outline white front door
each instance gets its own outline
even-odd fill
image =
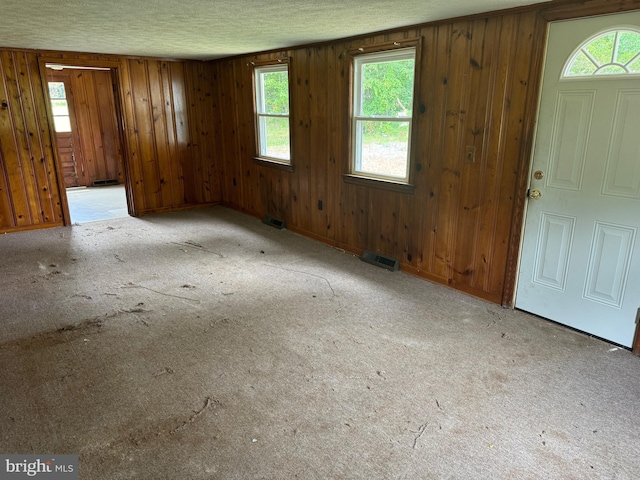
[[[550,27],[534,151],[516,298],[516,307],[628,347],[632,345],[640,303],[640,133],[640,11],[585,19],[552,23]]]

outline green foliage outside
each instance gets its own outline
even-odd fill
[[[606,65],[598,74],[625,74],[625,69],[620,65],[607,65],[612,63],[624,65],[633,60],[628,66],[627,67],[631,72],[640,73],[640,58],[634,59],[640,50],[640,34],[628,31],[623,31],[619,33],[617,40],[617,51],[616,48],[616,36],[615,32],[611,32],[595,39],[584,48],[592,58],[596,61],[597,65],[583,52],[579,53],[571,66],[569,76],[582,76],[594,74],[598,67]]]
[[[65,90],[63,82],[48,82],[49,92],[51,99],[65,99],[66,97]]]
[[[289,112],[289,96],[288,71],[277,71],[262,73],[262,79],[264,91],[264,113],[269,114],[283,114],[287,115]],[[289,130],[288,117],[281,118],[273,117],[263,118],[266,135],[266,141],[267,155],[273,157],[286,159],[290,159],[289,146]]]
[[[410,118],[412,114],[415,60],[397,60],[363,65],[362,106],[362,114],[366,116],[374,116],[404,118]],[[262,73],[262,78],[265,97],[264,114],[289,114],[289,93],[288,76],[286,71]],[[380,122],[370,121],[364,123],[363,138],[366,143],[388,144],[395,142],[407,143],[408,122]],[[271,148],[288,147],[289,143],[288,125],[280,121],[269,121],[268,143]]]
[[[265,98],[264,113],[271,114],[288,114],[289,110],[289,95],[288,76],[286,71],[280,71],[276,72],[271,72],[263,74],[263,82]]]
[[[368,64],[363,64],[362,112],[363,116],[380,116],[395,117],[399,116],[410,117],[412,112],[414,68],[415,60],[401,60]]]
[[[362,102],[360,113],[364,116],[382,116],[387,117],[410,118],[412,114],[415,60],[398,60],[393,61],[365,64],[363,66]],[[403,122],[365,122],[363,132],[368,144],[370,142],[384,144],[395,142],[406,142],[408,124]]]

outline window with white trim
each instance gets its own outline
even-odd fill
[[[68,133],[72,131],[71,126],[69,107],[66,95],[65,86],[63,82],[48,82],[48,85],[51,102],[54,124],[54,128],[57,133]]]
[[[351,174],[358,176],[400,183],[409,183],[410,163],[410,152],[413,106],[416,47],[411,47],[354,56],[354,66]]]
[[[260,66],[254,68],[257,145],[257,153],[259,158],[286,164],[291,164],[290,145],[289,97],[289,82],[288,63],[274,65]]]
[[[601,33],[589,39],[574,52],[567,63],[563,72],[563,78],[586,77],[605,75],[611,75],[640,74],[640,32],[627,29],[616,29]]]

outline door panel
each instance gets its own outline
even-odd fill
[[[640,130],[640,90],[624,91],[619,92],[614,119],[611,146],[606,164],[606,171],[602,194],[640,199],[640,148],[638,148],[638,137]]]
[[[75,163],[73,143],[73,133],[56,133],[57,140],[58,152],[60,157],[62,170],[64,178],[64,183],[66,188],[79,186],[79,181]]]
[[[516,307],[626,346],[631,346],[635,330],[635,320],[640,304],[640,248],[636,239],[640,221],[640,75],[596,75],[574,78],[561,78],[567,61],[581,44],[601,32],[621,26],[640,31],[640,11],[624,14],[554,23],[550,26],[544,77],[532,165],[531,192],[527,208],[516,300]]]
[[[552,142],[550,150],[548,186],[579,191],[581,187],[589,129],[595,96],[595,92],[591,91],[584,92],[559,92],[558,94],[555,120],[552,129]]]
[[[596,222],[586,279],[584,297],[590,300],[621,309],[624,291],[631,262],[631,257],[634,246],[636,230],[627,226],[607,224]]]
[[[565,288],[575,221],[574,217],[563,216],[546,212],[542,212],[538,242],[536,249],[536,257],[533,278],[533,282],[562,291],[566,290]]]

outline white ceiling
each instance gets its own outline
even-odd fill
[[[0,47],[5,47],[120,54],[202,60],[318,42],[455,17],[542,2],[541,0],[277,0],[0,0]]]

